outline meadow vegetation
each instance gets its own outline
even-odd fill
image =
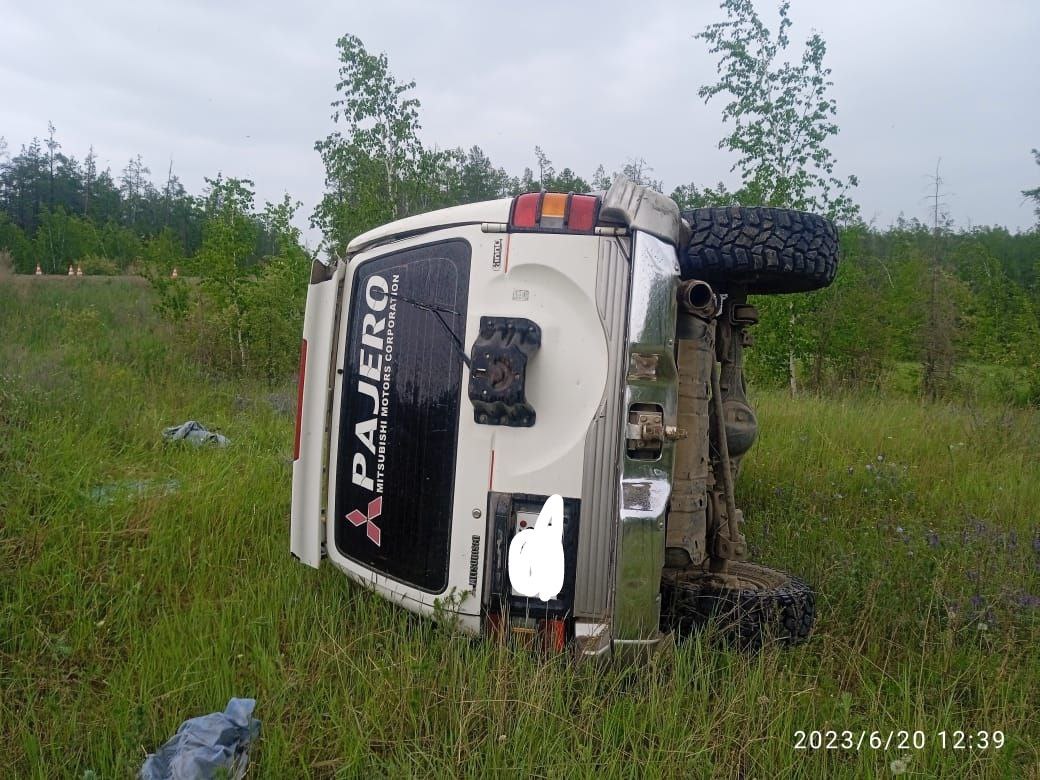
[[[133,280],[6,278],[0,285],[0,767],[17,777],[126,777],[189,716],[221,709],[231,695],[256,697],[263,728],[253,776],[545,776],[672,777],[881,776],[905,758],[910,772],[928,776],[1027,777],[1040,775],[1037,670],[1040,666],[1040,426],[1036,411],[990,402],[927,402],[895,395],[789,396],[773,389],[754,393],[763,431],[738,483],[756,559],[803,575],[819,594],[819,625],[807,646],[746,657],[719,646],[708,633],[640,665],[580,664],[466,638],[397,609],[326,567],[315,573],[288,556],[292,380],[268,382],[216,372],[199,363],[169,322],[155,315],[155,292]],[[796,729],[924,730],[925,750],[795,751]],[[232,438],[227,450],[163,444],[160,429],[194,418]],[[1000,750],[942,750],[938,731],[1002,730],[1007,742]]]
[[[316,573],[289,558],[288,526],[295,377],[309,264],[319,252],[302,244],[293,198],[257,206],[251,180],[216,174],[195,197],[170,169],[157,186],[139,155],[118,174],[99,169],[93,146],[81,161],[62,148],[54,127],[13,154],[0,137],[0,776],[99,778],[131,775],[185,718],[222,709],[230,696],[256,697],[263,727],[254,776],[811,777],[919,776],[1040,778],[1040,458],[1040,231],[954,226],[942,213],[938,170],[930,219],[902,218],[885,228],[864,222],[852,198],[855,176],[839,177],[827,143],[838,132],[822,36],[814,33],[792,54],[786,1],[773,35],[747,0],[722,0],[726,19],[697,35],[719,59],[718,81],[698,90],[705,101],[721,100],[729,134],[719,144],[737,158],[738,188],[690,182],[670,193],[680,208],[761,205],[817,210],[839,224],[843,259],[833,285],[809,295],[758,297],[762,317],[747,364],[762,431],[737,484],[754,559],[803,576],[817,591],[819,623],[806,646],[745,656],[723,648],[710,631],[641,663],[583,664],[465,637],[399,610],[326,566]],[[389,220],[436,208],[542,190],[586,192],[611,185],[603,165],[587,180],[534,147],[537,165],[511,177],[476,146],[444,150],[420,141],[420,104],[381,55],[344,34],[330,135],[314,144],[326,168],[326,191],[311,217],[329,257],[341,257],[353,236]],[[797,730],[922,731],[924,749],[795,750]],[[231,438],[226,450],[163,444],[161,429],[193,418]],[[1001,748],[954,749],[955,730],[1003,732]],[[643,158],[634,156],[617,171],[654,190],[664,186]]]

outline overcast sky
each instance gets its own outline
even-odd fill
[[[599,163],[615,171],[629,158],[644,157],[668,190],[680,183],[737,185],[731,158],[716,147],[723,132],[720,103],[703,104],[696,88],[714,77],[714,63],[694,34],[722,16],[715,2],[572,3],[408,2],[268,2],[153,2],[0,0],[0,130],[13,152],[54,123],[65,152],[82,158],[92,143],[102,163],[117,172],[139,152],[159,182],[170,162],[188,189],[197,194],[216,171],[256,181],[259,202],[278,199],[285,190],[303,202],[301,227],[323,192],[323,167],[312,145],[331,131],[330,107],[337,75],[336,38],[348,32],[359,36],[371,52],[386,51],[396,77],[416,80],[425,145],[445,147],[480,145],[496,164],[516,175],[535,163],[533,147],[540,144],[559,170],[567,165],[588,178]],[[999,224],[1024,230],[1036,221],[1020,190],[1040,185],[1030,148],[1040,147],[1040,3],[1036,0],[870,0],[792,0],[793,43],[817,29],[826,39],[841,132],[831,143],[840,175],[856,174],[862,182],[854,194],[866,219],[884,227],[901,214],[926,218],[929,178],[939,157],[949,213],[958,225]],[[759,1],[764,17],[775,20],[774,3]],[[321,237],[310,229],[311,245]]]

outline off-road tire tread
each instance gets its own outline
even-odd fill
[[[711,622],[715,622],[722,636],[729,644],[743,651],[757,652],[770,642],[789,647],[805,642],[811,633],[815,620],[815,596],[810,586],[799,578],[777,572],[783,579],[783,585],[765,590],[720,588],[707,580],[678,578],[666,574],[662,582],[662,630],[673,631],[680,639],[701,630]],[[739,563],[730,567],[753,566],[759,569],[765,569],[755,564]]]
[[[838,241],[836,229],[830,220],[815,214],[780,208],[732,206],[694,209],[681,212],[691,227],[691,238],[680,260],[683,279],[702,279],[714,284],[724,291],[734,286],[753,294],[806,292],[828,286],[834,279],[838,263]]]

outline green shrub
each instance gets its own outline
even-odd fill
[[[120,274],[120,267],[116,262],[106,257],[95,255],[87,255],[77,264],[82,270],[84,275],[105,276],[115,276]]]
[[[32,273],[35,269],[36,262],[32,243],[25,235],[22,229],[16,224],[4,213],[0,213],[0,251],[6,252],[10,259],[12,270],[17,273]]]
[[[172,278],[169,274],[157,273],[153,267],[145,266],[145,275],[156,294],[156,306],[160,314],[167,319],[178,321],[183,319],[187,313],[190,305],[190,293],[188,285],[183,278]]]
[[[305,257],[277,256],[264,264],[259,272],[245,281],[242,293],[243,311],[241,322],[248,360],[252,371],[270,378],[290,376],[297,366],[306,297],[308,264]]]

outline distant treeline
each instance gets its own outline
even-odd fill
[[[171,163],[157,178],[140,155],[131,158],[117,175],[109,168],[99,169],[93,145],[81,160],[65,151],[50,123],[46,139],[34,138],[15,153],[0,136],[0,248],[11,253],[18,273],[33,273],[38,262],[44,273],[63,273],[69,264],[87,262],[89,271],[109,270],[126,271],[136,260],[149,259],[149,246],[161,236],[164,253],[172,247],[182,262],[194,258],[203,244],[204,224],[219,208],[221,173],[197,196],[186,191]],[[372,178],[387,187],[381,161],[355,158],[350,161],[350,186],[330,190],[311,218],[326,234],[326,246],[332,254],[342,252],[352,236],[400,216],[543,189],[580,192],[607,188],[617,172],[661,190],[662,183],[649,177],[651,171],[643,159],[634,159],[609,175],[601,164],[589,180],[564,167],[559,173],[539,146],[534,148],[538,171],[526,168],[520,176],[512,176],[492,162],[478,145],[469,149],[421,150],[422,160],[408,176],[394,175],[390,193],[364,187],[363,168],[376,168]],[[256,245],[246,265],[254,265],[273,252],[276,242],[257,217]],[[328,150],[327,141],[318,143],[319,152]],[[252,188],[252,180],[238,179],[245,184]]]
[[[87,272],[104,273],[123,272],[136,261],[148,257],[150,243],[162,236],[163,248],[184,259],[195,256],[202,244],[204,223],[216,207],[212,183],[201,196],[188,193],[170,164],[156,179],[140,155],[130,159],[118,174],[100,166],[93,145],[82,159],[65,152],[52,124],[45,139],[36,138],[13,154],[4,138],[0,138],[0,247],[12,255],[17,272],[32,273],[38,263],[45,273],[62,273],[70,263],[85,263]],[[274,249],[274,238],[261,228],[249,262],[255,263]]]
[[[930,395],[971,392],[985,385],[987,396],[1022,402],[1040,400],[1040,231],[1012,233],[1002,227],[955,228],[941,220],[932,225],[902,218],[883,230],[852,218],[842,228],[842,264],[832,287],[810,295],[757,297],[762,316],[748,360],[754,380],[812,387],[876,387],[897,382]],[[184,313],[188,294],[159,280],[174,265],[209,280],[210,300],[220,302],[239,364],[248,365],[249,329],[241,330],[259,305],[255,275],[272,259],[279,259],[281,293],[270,300],[296,299],[279,341],[265,350],[264,365],[281,365],[280,351],[291,353],[303,308],[291,279],[304,279],[307,256],[291,223],[296,206],[290,199],[258,210],[253,205],[252,181],[215,177],[200,196],[188,193],[171,169],[157,183],[139,155],[116,176],[98,168],[93,147],[81,161],[64,152],[51,126],[46,141],[35,139],[10,156],[0,144],[0,249],[11,253],[17,272],[63,273],[69,264],[83,264],[86,273],[114,273],[140,269],[159,287],[163,306]],[[613,177],[602,166],[588,179],[565,167],[559,174],[543,150],[535,148],[537,167],[515,177],[493,164],[481,149],[427,150],[418,145],[414,163],[388,180],[376,157],[353,148],[334,150],[329,139],[318,144],[330,172],[327,194],[311,218],[324,231],[330,252],[340,252],[353,235],[393,218],[436,208],[539,190],[585,191],[607,187]],[[682,208],[757,203],[754,191],[678,186],[670,195]],[[661,191],[644,159],[632,159],[617,172]],[[254,314],[266,333],[272,326],[261,311]]]
[[[831,391],[837,388],[895,390],[934,397],[954,397],[1023,404],[1040,402],[1040,232],[1011,233],[1002,227],[983,227],[960,231],[903,219],[882,231],[857,222],[840,230],[841,259],[836,280],[827,289],[804,295],[758,296],[752,300],[762,311],[762,321],[753,331],[756,344],[747,355],[754,380]]]

